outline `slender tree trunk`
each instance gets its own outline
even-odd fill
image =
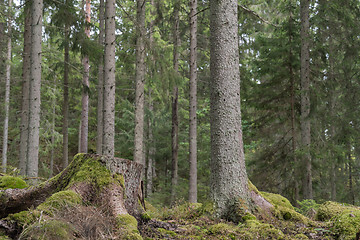
[[[210,89],[210,96],[211,109],[210,113],[211,133],[211,195],[215,205],[217,215],[222,217],[227,214],[228,207],[234,204],[240,198],[247,203],[249,203],[248,177],[246,172],[242,136],[240,102],[240,86],[238,36],[238,1],[234,0],[219,0],[217,1],[210,1],[210,40],[211,44],[210,69],[211,76]]]
[[[137,33],[136,56],[136,76],[135,80],[136,84],[135,101],[135,116],[134,149],[134,161],[141,164],[145,165],[144,150],[143,144],[144,132],[144,101],[145,97],[144,94],[145,72],[145,23],[145,0],[137,0],[137,27],[136,29]]]
[[[25,7],[24,14],[25,12],[24,27],[24,35],[23,33],[24,38],[23,59],[23,65],[22,70],[23,68],[22,79],[22,109],[21,114],[20,137],[20,142],[19,167],[21,176],[27,174],[27,159],[28,137],[28,132],[29,110],[29,90],[30,74],[31,70],[30,65],[31,40],[31,1],[27,0],[25,3]]]
[[[197,117],[196,113],[197,109],[197,0],[191,0],[190,3],[190,84],[190,96],[189,117],[190,121],[189,134],[189,160],[190,164],[189,183],[189,202],[197,203]]]
[[[63,137],[63,160],[62,162],[63,168],[66,168],[69,162],[68,159],[68,128],[69,122],[68,124],[69,118],[69,66],[70,62],[69,47],[69,34],[70,28],[67,22],[65,25],[64,42],[65,40],[64,55],[64,70],[63,91],[63,125],[62,129]],[[66,4],[68,4],[68,0],[66,2]]]
[[[178,182],[178,87],[176,86],[176,82],[174,82],[174,85],[172,101],[172,160],[172,177],[171,184],[172,182],[171,191],[171,204],[173,204],[176,199],[176,190]],[[174,70],[177,74],[179,71],[179,48],[181,43],[180,41],[180,37],[179,24],[180,20],[179,15],[180,1],[176,0],[174,4],[174,25],[173,42],[174,46],[173,49],[173,64]]]
[[[115,0],[106,0],[105,21],[105,44],[104,67],[104,88],[103,111],[104,109],[103,118],[103,122],[104,126],[103,131],[103,154],[106,155],[114,156],[114,146],[115,126],[114,128],[115,120]]]
[[[50,168],[50,178],[53,177],[54,165],[55,146],[55,131],[56,123],[55,119],[56,113],[56,105],[57,105],[56,101],[56,97],[54,97],[53,96],[52,103],[52,122],[51,127],[52,127],[51,131],[52,133],[51,140],[51,149]],[[54,89],[53,92],[54,96],[55,96],[57,81],[56,77],[54,78],[53,89]]]
[[[12,45],[11,47],[12,41],[11,42],[12,28],[12,13],[11,15],[12,7],[12,0],[8,0],[8,33],[7,54],[6,74],[5,83],[5,117],[4,121],[3,138],[3,142],[2,163],[2,168],[3,172],[6,172],[7,160],[7,155],[8,135],[8,126],[9,116],[10,94],[10,85],[11,69]]]
[[[0,19],[0,78],[5,78],[4,74],[5,62],[6,58],[5,57],[5,49],[6,43],[5,45],[6,39],[5,30],[6,22],[6,18],[4,17]],[[5,0],[0,0],[0,6],[5,6]]]
[[[31,177],[37,177],[38,173],[39,141],[40,119],[40,108],[41,102],[40,98],[41,78],[41,54],[42,32],[42,22],[43,0],[33,0],[32,5],[31,24],[32,22],[31,61],[31,69],[29,93],[29,110],[28,143],[28,155],[27,166],[27,175]]]
[[[301,135],[302,147],[304,152],[303,157],[303,161],[305,169],[305,175],[303,179],[303,189],[304,199],[313,199],[312,186],[312,167],[310,149],[311,140],[310,129],[310,74],[310,63],[309,40],[309,0],[301,0],[300,4],[301,6],[301,69]]]
[[[101,58],[98,67],[98,91],[97,112],[97,132],[96,151],[98,154],[102,154],[102,147],[103,125],[103,98],[104,76],[104,56],[102,53]],[[104,11],[105,9],[104,4],[104,0],[100,0],[99,19],[99,31],[100,29],[99,36],[99,43],[103,50],[104,44],[104,40],[105,20]]]
[[[292,6],[290,6],[289,28],[289,72],[291,87],[291,124],[292,146],[292,154],[294,166],[295,166],[294,171],[294,187],[295,197],[294,195],[295,204],[298,205],[298,201],[300,200],[299,195],[300,190],[299,187],[299,171],[297,167],[297,163],[298,163],[296,155],[296,138],[297,140],[295,125],[296,121],[295,116],[295,78],[293,68],[293,58],[294,60],[292,49],[292,41],[293,43],[292,30],[293,32],[292,25],[293,20],[292,13]]]
[[[81,126],[81,133],[80,138],[81,136],[80,145],[80,152],[85,153],[87,153],[88,149],[88,124],[89,102],[89,57],[86,53],[82,60],[84,70],[83,75],[83,80],[82,85],[83,83],[82,103]],[[91,7],[90,0],[86,0],[85,11],[85,18],[86,22],[85,29],[85,34],[87,38],[90,38],[90,27]]]
[[[178,183],[178,131],[178,88],[174,86],[174,96],[172,100],[172,152],[172,179],[171,184],[172,182],[171,195],[171,202],[173,205],[175,201],[177,196],[176,190]]]
[[[351,203],[353,205],[355,205],[355,194],[353,184],[352,167],[352,155],[351,146],[349,143],[348,163],[349,183],[349,188]]]

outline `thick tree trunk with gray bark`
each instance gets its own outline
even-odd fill
[[[242,137],[240,103],[240,88],[238,38],[238,20],[237,16],[238,2],[235,0],[220,0],[216,1],[210,1],[210,10],[211,54],[210,61],[211,80],[210,84],[211,96],[211,122],[211,195],[215,205],[217,215],[221,217],[225,216],[229,207],[241,198],[244,202],[249,203],[248,177],[246,172]]]
[[[189,116],[190,121],[189,132],[189,161],[190,165],[189,182],[189,202],[197,203],[197,113],[196,115],[197,107],[197,0],[191,0],[190,5],[190,83],[189,81],[190,89],[190,97]]]
[[[105,20],[105,44],[104,67],[104,80],[103,119],[103,154],[105,155],[114,156],[114,152],[115,120],[115,0],[106,1]]]
[[[25,16],[24,21],[24,45],[22,59],[23,57],[23,65],[22,70],[23,68],[22,79],[22,109],[21,113],[20,136],[20,143],[19,164],[20,174],[25,176],[26,172],[27,164],[27,155],[28,133],[29,95],[30,70],[30,63],[31,41],[31,1],[27,0],[25,4],[25,8],[24,12]]]
[[[301,10],[301,34],[300,32],[301,38],[301,120],[301,139],[303,154],[303,165],[305,169],[305,174],[303,178],[303,199],[313,199],[312,188],[312,167],[310,149],[311,140],[310,123],[310,66],[309,35],[309,0],[301,0],[300,4]]]
[[[137,35],[136,52],[136,74],[135,81],[136,85],[135,100],[135,121],[134,144],[134,161],[145,165],[144,150],[143,144],[144,134],[144,103],[145,97],[144,93],[145,75],[145,36],[146,32],[145,25],[145,0],[137,0],[137,24],[136,31]]]
[[[41,74],[41,58],[42,28],[42,24],[43,0],[34,0],[32,3],[31,26],[32,24],[31,37],[31,69],[29,91],[29,114],[28,137],[28,149],[27,154],[28,158],[27,163],[27,176],[33,177],[37,177],[38,173],[39,141],[40,119],[40,108],[41,100],[40,102]]]

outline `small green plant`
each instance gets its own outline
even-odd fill
[[[314,200],[310,199],[306,199],[302,201],[298,201],[299,207],[299,208],[294,209],[301,214],[306,215],[308,214],[311,209],[314,209],[316,211],[318,210],[320,205],[315,202]]]

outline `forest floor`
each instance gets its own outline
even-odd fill
[[[360,239],[360,207],[328,201],[321,204],[318,204],[311,200],[301,202],[299,209],[293,207],[287,199],[277,194],[260,192],[250,183],[250,190],[267,200],[272,206],[270,212],[264,212],[260,209],[256,208],[249,212],[240,202],[229,213],[227,217],[233,221],[222,220],[214,217],[214,211],[211,203],[182,203],[170,208],[155,208],[150,204],[151,198],[145,204],[146,211],[139,206],[138,214],[134,217],[128,214],[112,215],[107,207],[97,201],[85,200],[77,193],[69,188],[60,189],[36,207],[8,215],[0,220],[0,240],[11,239],[37,239],[46,240],[81,239],[130,239],[134,240],[147,239],[192,239],[196,240],[235,239],[251,240],[256,239],[330,239],[347,240]],[[0,189],[28,188],[24,180],[17,177],[2,175],[0,179]],[[104,187],[104,181],[99,181],[99,175],[92,173],[94,177],[87,179],[91,182],[98,181],[98,190],[94,191],[95,196],[99,190]],[[0,200],[4,200],[5,191],[0,191]],[[90,176],[93,168],[85,168],[90,170],[89,174],[84,174],[81,176]],[[84,166],[78,171],[84,173]],[[113,181],[110,174],[109,183]]]

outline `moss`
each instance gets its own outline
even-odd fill
[[[331,220],[333,226],[332,230],[334,234],[338,236],[338,239],[349,240],[355,239],[356,237],[357,232],[359,232],[360,226],[360,210],[355,208],[350,208],[349,206],[349,208],[340,213]]]
[[[346,210],[352,207],[346,206],[343,204],[338,203],[330,201],[328,201],[320,205],[316,216],[316,219],[320,221],[324,221],[328,220]]]
[[[170,209],[164,209],[162,216],[163,219],[193,219],[199,217],[202,213],[201,209],[202,205],[201,203],[192,203],[186,202],[186,203],[176,206]]]
[[[173,238],[177,236],[177,235],[174,231],[163,229],[165,228],[159,228],[157,229],[163,237],[168,237]]]
[[[144,239],[140,236],[137,226],[138,228],[138,223],[136,219],[132,216],[128,214],[121,214],[116,217],[116,221],[117,225],[120,229],[122,234],[122,239],[133,239],[135,240],[140,239]]]
[[[246,214],[242,216],[242,222],[244,222],[248,220],[256,220],[257,219],[255,215],[254,217],[254,215],[250,213],[246,213]]]
[[[286,239],[284,234],[281,230],[277,229],[273,226],[270,224],[262,223],[256,220],[247,220],[244,224],[240,224],[239,227],[239,232],[242,236],[241,239]]]
[[[253,191],[258,194],[261,194],[258,189],[257,189],[255,185],[254,186],[250,180],[248,180],[248,185],[249,191]]]
[[[278,194],[271,193],[265,192],[261,192],[261,195],[265,198],[271,203],[275,206],[281,206],[285,208],[293,209],[294,211],[294,208],[289,201],[289,200],[282,196]]]
[[[22,211],[18,213],[12,214],[11,214],[6,218],[8,219],[15,222],[21,227],[27,226],[30,225],[35,222],[40,215],[40,212],[39,212],[35,210],[33,211]]]
[[[62,210],[60,209],[66,206],[74,206],[82,203],[82,199],[81,198],[78,194],[71,190],[64,190],[66,191],[61,191],[56,193],[51,196],[44,202],[37,207],[37,210],[42,211],[44,211],[46,214],[51,215],[57,210]]]
[[[151,217],[149,213],[147,212],[146,212],[142,214],[141,217],[142,220],[147,221],[151,220]]]
[[[230,225],[223,223],[217,223],[219,224],[211,225],[208,229],[208,234],[219,235],[227,235],[232,232],[235,231],[234,227]]]
[[[72,228],[69,224],[62,221],[56,220],[45,220],[40,222],[37,222],[30,226],[23,231],[20,237],[21,239],[46,240],[50,239],[55,240],[68,240],[73,239],[73,234],[74,232]]]
[[[0,177],[0,190],[11,189],[23,189],[28,187],[28,186],[24,180],[18,177],[10,176],[7,175]]]
[[[296,234],[294,237],[294,239],[299,239],[304,240],[309,239],[306,235],[302,234]]]

